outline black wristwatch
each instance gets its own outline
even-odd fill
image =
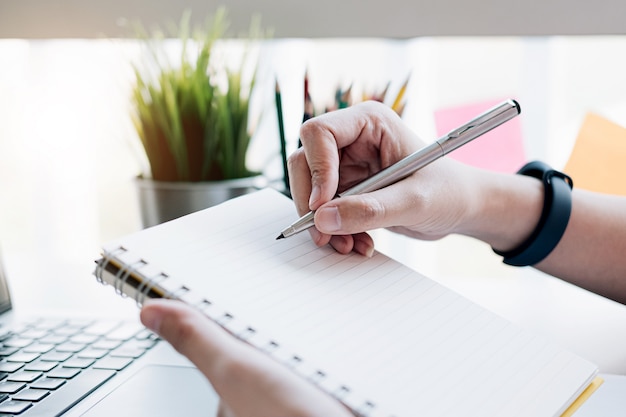
[[[571,214],[572,202],[571,191],[573,187],[573,181],[568,175],[552,169],[549,165],[539,161],[534,161],[524,165],[517,174],[530,176],[539,179],[543,182],[545,193],[544,203],[540,219],[536,227],[528,238],[516,248],[505,252],[494,250],[495,253],[504,257],[503,262],[515,266],[522,266],[535,265],[547,257],[557,245],[565,232]]]

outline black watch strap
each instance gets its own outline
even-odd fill
[[[530,176],[539,179],[543,182],[545,193],[544,203],[540,219],[532,234],[519,246],[509,251],[503,252],[494,250],[494,252],[504,257],[503,262],[510,265],[517,266],[535,265],[547,257],[557,245],[562,237],[569,221],[572,205],[571,191],[573,186],[573,181],[568,175],[554,170],[548,165],[539,161],[534,161],[524,165],[517,174]]]

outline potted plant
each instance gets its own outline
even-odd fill
[[[246,158],[251,136],[248,122],[249,102],[255,83],[255,69],[247,82],[243,77],[244,66],[250,62],[244,56],[239,67],[233,69],[213,61],[215,43],[226,36],[226,11],[222,8],[200,29],[190,32],[190,12],[184,14],[174,42],[165,38],[161,32],[155,31],[149,34],[138,28],[147,52],[147,60],[133,65],[135,82],[132,91],[133,122],[149,164],[150,172],[138,175],[137,182],[143,226],[148,227],[215,204],[263,186],[263,176],[246,168]],[[252,24],[250,35],[259,36],[258,26]],[[172,60],[171,46],[179,46],[179,51]]]

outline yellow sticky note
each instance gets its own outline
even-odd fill
[[[590,396],[603,384],[604,380],[600,377],[596,377],[591,383],[573,403],[568,408],[560,417],[572,417],[575,413]]]
[[[575,187],[592,191],[611,194],[626,195],[626,149],[626,128],[596,114],[590,112],[586,117],[580,130],[571,155],[563,171],[571,176]]]

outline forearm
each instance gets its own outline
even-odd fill
[[[534,266],[538,269],[584,288],[620,302],[626,303],[626,198],[603,195],[574,189],[572,196],[572,212],[566,231],[556,248],[542,261]],[[530,235],[536,226],[543,206],[544,192],[541,182],[533,178],[517,175],[500,175],[476,171],[471,179],[479,184],[468,220],[463,223],[469,225],[458,232],[483,240],[499,251],[507,251],[516,247]]]
[[[626,304],[626,198],[599,194],[574,189],[572,211],[568,226],[559,244],[545,260],[536,265],[538,269],[559,277],[569,282],[617,301]]]

